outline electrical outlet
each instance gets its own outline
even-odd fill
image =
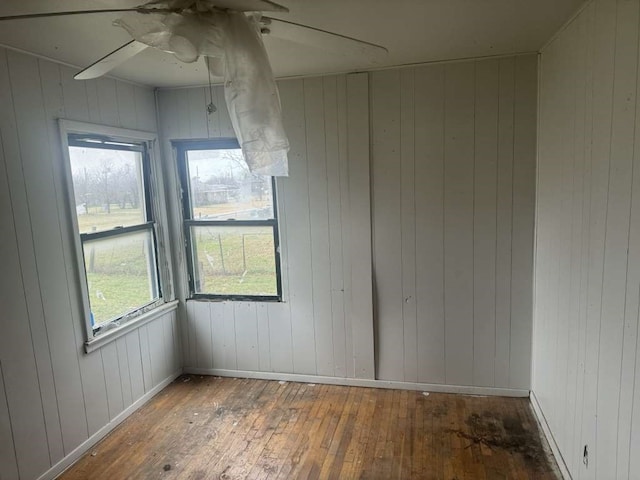
[[[583,454],[583,462],[586,468],[588,468],[589,458],[588,459],[589,454],[588,449],[588,445],[584,445]]]

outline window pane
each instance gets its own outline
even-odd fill
[[[215,150],[192,150],[187,152],[187,166],[191,204],[192,209],[191,218],[198,219],[225,220],[230,219],[245,220],[274,218],[271,185],[271,177],[252,174],[249,170],[240,149],[217,149]]]
[[[74,147],[70,146],[69,150],[75,201],[75,207],[80,233],[109,230],[119,226],[129,226],[144,223],[146,219],[144,208],[144,193],[142,170],[142,154],[138,152],[100,148]]]
[[[277,288],[273,228],[269,226],[243,227],[230,227],[224,226],[208,227],[197,226],[191,227],[192,247],[195,276],[195,293],[230,295],[274,296],[278,295]]]
[[[84,242],[83,247],[93,325],[96,326],[144,306],[159,297],[156,275],[152,231],[143,231]]]

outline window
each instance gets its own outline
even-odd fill
[[[236,139],[217,139],[203,142],[176,142],[182,190],[182,200],[191,296],[195,298],[211,298],[279,301],[281,297],[281,287],[275,181],[273,177],[252,174],[248,168]]]
[[[145,141],[88,133],[71,132],[62,125],[68,148],[69,195],[79,241],[77,243],[81,277],[84,282],[88,332],[88,340],[162,303],[158,267],[154,209],[152,207],[149,144]]]

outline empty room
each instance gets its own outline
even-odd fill
[[[640,97],[640,0],[321,0],[160,0],[141,4],[133,0],[4,0],[0,10],[0,480],[105,479],[640,479]]]

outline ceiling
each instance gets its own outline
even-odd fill
[[[582,4],[582,0],[276,0],[290,9],[289,13],[269,14],[274,17],[305,24],[385,46],[389,52],[374,68],[455,59],[537,51]],[[86,66],[130,40],[126,31],[111,24],[118,14],[104,13],[90,15],[5,21],[0,23],[0,44],[80,67]],[[355,71],[373,68],[367,61],[324,50],[322,45],[311,47],[265,35],[264,40],[276,77],[298,76]],[[184,64],[168,54],[150,48],[113,70],[111,76],[155,87],[174,87],[206,84],[208,79],[204,63]],[[1,0],[0,16],[56,10],[87,9],[87,0]],[[90,8],[127,8],[141,3],[135,0],[93,0]]]

